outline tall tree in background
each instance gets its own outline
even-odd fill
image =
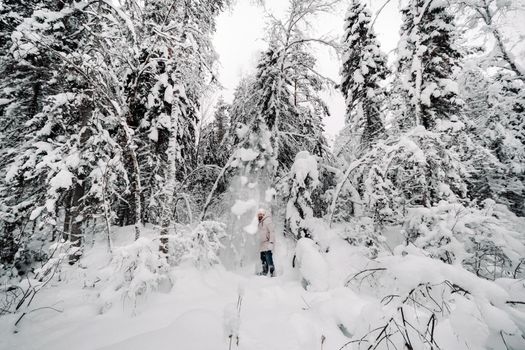
[[[199,163],[205,165],[215,165],[222,167],[225,165],[232,150],[232,142],[230,133],[232,129],[230,118],[230,105],[225,102],[222,95],[217,102],[213,121],[204,127],[200,136],[199,151],[200,156]]]
[[[253,76],[242,77],[235,89],[229,115],[230,115],[230,128],[229,133],[231,137],[235,138],[235,131],[238,127],[243,125],[245,126],[249,125],[256,113],[256,102],[254,98],[255,88],[255,77]],[[237,137],[236,142],[239,141]]]
[[[396,68],[395,93],[400,103],[391,109],[396,109],[394,126],[387,131],[385,141],[380,142],[349,164],[342,180],[336,188],[331,210],[333,216],[336,209],[336,201],[348,178],[356,187],[366,212],[378,223],[401,220],[406,207],[421,206],[430,207],[441,200],[457,201],[466,197],[466,167],[461,161],[467,147],[472,144],[467,132],[468,125],[464,122],[462,114],[462,102],[457,93],[457,85],[453,78],[459,69],[461,55],[455,44],[456,31],[452,16],[448,13],[442,1],[411,0],[402,11],[403,19]],[[361,72],[352,78],[359,78]],[[366,14],[361,14],[361,18],[366,18]]]
[[[272,19],[269,36],[269,47],[263,54],[258,64],[254,87],[257,102],[256,111],[258,120],[254,123],[255,130],[264,133],[268,130],[270,137],[270,147],[263,146],[269,160],[264,162],[274,168],[268,172],[273,177],[276,173],[289,170],[293,163],[295,155],[298,151],[305,150],[321,155],[326,147],[322,132],[322,118],[328,114],[327,108],[319,96],[320,90],[327,80],[315,71],[315,59],[309,51],[309,44],[315,42],[333,46],[331,41],[309,36],[307,30],[309,20],[318,13],[332,11],[336,2],[293,0],[290,4],[285,20]]]
[[[199,102],[209,81],[213,79],[213,64],[215,57],[210,38],[215,28],[215,17],[224,6],[225,1],[194,1],[180,0],[176,1],[154,0],[144,2],[144,8],[137,12],[133,12],[134,6],[130,6],[129,12],[135,13],[136,23],[136,34],[141,43],[137,50],[138,62],[128,74],[126,85],[127,102],[129,106],[129,123],[137,130],[138,140],[138,155],[141,171],[140,178],[144,179],[144,188],[135,186],[134,192],[140,191],[141,199],[135,200],[132,206],[142,205],[143,200],[146,209],[143,217],[134,220],[145,220],[161,226],[161,251],[167,252],[167,233],[173,219],[174,207],[177,197],[177,184],[197,165],[196,140],[196,126],[198,118]]]
[[[377,138],[381,137],[384,131],[383,103],[385,99],[385,88],[383,83],[389,73],[386,64],[386,56],[381,52],[379,43],[371,28],[371,15],[365,4],[358,0],[354,0],[348,9],[345,18],[343,44],[342,81],[340,88],[346,100],[345,132],[349,140],[342,141],[341,150],[354,159],[360,157]]]
[[[407,107],[404,111],[402,124],[406,124],[414,126],[421,125],[428,130],[434,130],[438,119],[448,119],[458,116],[462,103],[458,96],[457,85],[453,78],[458,74],[460,60],[462,56],[455,44],[456,32],[453,15],[449,14],[444,4],[439,1],[411,0],[405,8],[401,10],[403,21],[400,42],[398,49],[397,71],[406,101]]]

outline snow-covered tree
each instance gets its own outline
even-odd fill
[[[175,202],[175,193],[178,173],[185,174],[185,163],[192,160],[195,142],[196,112],[198,108],[198,100],[203,92],[206,74],[210,74],[214,56],[209,36],[214,30],[215,17],[224,5],[222,1],[197,1],[184,1],[175,7],[169,2],[154,2],[147,6],[147,12],[153,21],[150,23],[152,32],[163,33],[156,40],[160,41],[157,49],[159,55],[162,59],[157,66],[157,80],[148,98],[150,110],[164,127],[167,131],[166,146],[167,161],[161,200],[163,204],[161,219],[162,230],[161,234],[165,236],[171,224],[172,208]],[[161,250],[165,251],[167,238],[163,237],[161,241]],[[168,19],[160,20],[164,13],[172,14]],[[151,110],[156,104],[158,111]]]
[[[445,2],[437,0],[411,0],[405,8],[401,10],[403,21],[400,42],[398,48],[398,60],[396,65],[399,83],[405,100],[406,106],[398,121],[403,126],[413,126],[422,125],[428,130],[435,129],[438,119],[449,119],[457,116],[461,109],[462,102],[458,96],[458,88],[454,78],[458,73],[461,55],[455,41],[457,36],[453,15],[449,13]]]
[[[315,69],[315,58],[309,51],[311,41],[332,45],[330,41],[311,37],[306,29],[312,16],[332,9],[334,4],[321,1],[309,1],[299,0],[291,2],[285,20],[274,18],[270,26],[269,39],[269,47],[262,55],[259,61],[253,87],[254,98],[256,99],[256,116],[252,117],[251,128],[261,133],[269,132],[271,148],[263,147],[267,152],[265,164],[271,167],[269,171],[272,179],[277,173],[286,172],[293,163],[295,154],[303,149],[318,154],[325,152],[326,142],[322,135],[322,118],[329,113],[319,94],[326,80]]]
[[[410,203],[430,206],[447,198],[458,200],[466,196],[465,178],[475,154],[485,155],[485,151],[470,136],[472,125],[465,120],[463,112],[463,102],[458,94],[458,85],[455,79],[459,73],[461,54],[456,44],[457,31],[453,17],[448,11],[444,2],[412,0],[402,11],[403,21],[398,52],[396,91],[404,100],[405,105],[396,116],[397,128],[401,133],[394,149],[406,149],[407,142],[414,142],[420,150],[419,164],[413,168],[401,160],[401,173],[414,175],[411,180],[404,183],[395,181],[404,189],[400,192],[410,194],[406,197]]]
[[[255,76],[249,76],[241,78],[235,89],[229,113],[230,117],[230,124],[229,137],[234,138],[234,143],[238,143],[239,141],[235,131],[240,127],[249,125],[256,113],[256,102],[253,97],[255,92]]]
[[[327,143],[323,135],[324,129],[322,123],[323,118],[329,117],[329,108],[320,96],[321,91],[329,85],[329,81],[316,71],[316,64],[317,60],[307,45],[302,45],[298,43],[290,48],[288,63],[284,68],[286,75],[290,77],[292,83],[291,90],[293,97],[293,104],[298,113],[298,118],[297,122],[293,121],[283,120],[282,131],[282,144],[281,152],[283,155],[288,154],[295,154],[300,151],[305,149],[318,156],[323,157],[327,155]],[[291,164],[295,160],[291,159],[280,161]]]
[[[518,79],[525,82],[525,68],[521,66],[519,61],[513,53],[513,43],[524,39],[524,33],[513,33],[513,38],[507,37],[503,26],[507,21],[508,14],[513,14],[522,15],[525,11],[525,6],[520,0],[453,0],[452,4],[457,5],[459,10],[462,12],[467,28],[474,29],[477,36],[489,36],[492,42],[488,54],[484,57],[490,64],[504,69]]]
[[[483,146],[490,150],[497,162],[489,162],[480,158],[469,180],[471,196],[481,201],[488,198],[492,198],[507,205],[518,214],[523,212],[524,195],[523,172],[525,160],[524,126],[523,121],[525,110],[525,96],[523,92],[523,84],[521,80],[515,79],[500,71],[496,74],[491,76],[477,68],[464,71],[462,79],[461,90],[466,102],[466,116],[475,123],[475,136]]]
[[[16,188],[5,186],[5,178],[8,165],[16,154],[16,151],[23,141],[24,136],[23,125],[37,110],[37,105],[41,98],[40,93],[41,79],[35,80],[36,75],[31,67],[39,67],[35,62],[28,61],[24,66],[10,53],[13,44],[12,35],[18,25],[22,22],[24,18],[30,16],[38,1],[31,2],[5,1],[0,8],[0,61],[0,75],[5,78],[0,81],[0,186],[0,193],[3,203],[1,208],[0,227],[0,259],[1,263],[11,264],[20,245],[17,231],[21,225],[19,210],[11,212],[8,206],[12,204],[15,197],[21,195],[23,191],[20,186]]]
[[[231,126],[230,123],[230,105],[224,102],[222,96],[217,102],[213,119],[213,121],[206,125],[201,132],[199,139],[199,154],[200,156],[199,163],[206,164],[213,164],[222,167],[225,165],[231,152],[233,140],[230,135]]]
[[[296,239],[307,238],[312,238],[312,233],[309,220],[313,218],[313,214],[311,194],[314,189],[319,185],[319,174],[317,160],[315,156],[306,151],[298,152],[291,169],[290,182],[290,193],[287,204],[286,211],[286,221],[287,227]]]
[[[344,139],[340,149],[353,158],[358,158],[384,131],[383,103],[385,98],[385,89],[381,85],[386,78],[388,72],[385,55],[380,51],[380,46],[371,27],[371,14],[366,5],[359,0],[354,0],[348,9],[345,19],[345,33],[343,39],[343,59],[341,73],[342,77],[341,90],[346,99],[347,108],[345,122],[345,133],[348,134]]]
[[[58,4],[44,2],[39,9],[21,21],[11,35],[11,47],[9,60],[15,60],[12,73],[26,71],[25,83],[33,86],[31,100],[33,105],[28,109],[29,101],[12,99],[3,116],[8,119],[13,115],[20,115],[20,121],[25,127],[25,140],[20,140],[17,146],[17,153],[12,159],[6,178],[6,214],[9,221],[40,223],[39,232],[46,223],[56,228],[60,209],[65,209],[63,221],[63,236],[79,247],[82,235],[81,225],[84,216],[89,216],[89,206],[85,190],[88,175],[96,165],[96,158],[90,152],[90,137],[100,137],[92,128],[92,96],[86,92],[87,85],[84,79],[74,71],[75,67],[68,63],[64,57],[72,57],[86,37],[78,28],[87,19],[79,8],[75,7],[73,2],[65,2]],[[22,229],[19,233],[20,239],[29,234]],[[7,123],[6,134],[13,131]],[[13,93],[17,90],[5,89]]]
[[[200,100],[209,81],[213,79],[213,62],[215,58],[210,38],[211,34],[215,29],[215,17],[226,3],[222,1],[146,1],[141,9],[135,12],[136,23],[133,29],[135,50],[133,66],[126,72],[127,78],[125,89],[128,119],[136,132],[137,151],[141,172],[139,177],[144,180],[132,189],[134,193],[139,192],[141,197],[131,203],[131,207],[145,206],[144,216],[135,220],[145,220],[163,226],[161,250],[167,249],[165,236],[172,222],[173,210],[177,196],[177,185],[196,165],[196,127]],[[130,5],[130,13],[137,7]]]

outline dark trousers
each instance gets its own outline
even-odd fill
[[[269,271],[273,276],[274,270],[274,266],[272,254],[272,251],[268,250],[269,251],[264,251],[260,252],[260,256],[262,263],[263,270],[262,272],[265,276]]]

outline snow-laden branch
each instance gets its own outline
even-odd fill
[[[342,188],[348,179],[353,170],[354,170],[361,165],[362,161],[362,159],[358,159],[358,160],[353,161],[348,167],[343,175],[343,178],[337,185],[334,192],[332,202],[330,206],[329,213],[330,213],[329,220],[330,225],[332,224],[333,216],[335,212],[337,201]]]

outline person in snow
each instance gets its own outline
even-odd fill
[[[263,271],[262,269],[262,274],[266,276],[269,271],[272,278],[274,275],[275,268],[273,261],[273,254],[272,252],[275,240],[275,235],[273,225],[269,216],[263,208],[262,208],[257,211],[258,225],[258,235],[260,239],[260,256],[262,263]]]

